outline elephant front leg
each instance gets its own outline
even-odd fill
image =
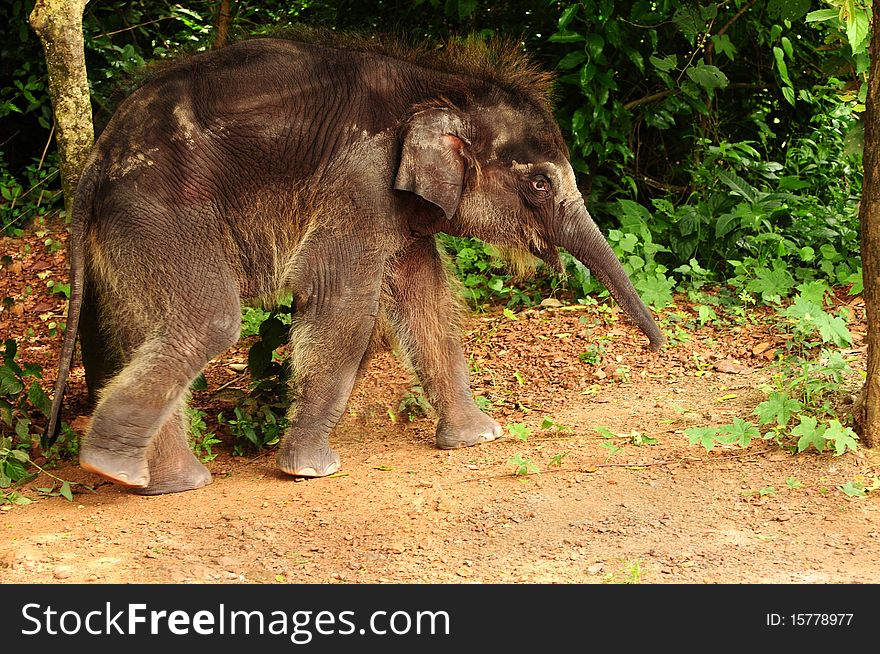
[[[436,437],[437,448],[448,449],[471,446],[494,440],[502,434],[501,426],[477,408],[469,386],[467,366],[460,342],[461,335],[458,320],[461,311],[450,290],[436,244],[432,236],[416,242],[389,266],[388,281],[390,296],[384,303],[388,318],[396,334],[401,352],[417,374],[430,402],[439,415]]]
[[[297,297],[298,315],[291,331],[291,363],[292,405],[288,416],[290,425],[275,458],[280,469],[289,474],[302,477],[321,477],[335,473],[340,468],[340,457],[330,448],[329,435],[343,414],[355,383],[361,363],[367,351],[375,325],[382,274],[381,266],[360,262],[336,262],[332,264],[326,262],[315,266],[317,271],[307,287],[311,292],[304,298]]]

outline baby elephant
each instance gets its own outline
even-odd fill
[[[439,50],[263,38],[246,41],[179,61],[158,70],[120,105],[94,147],[77,190],[70,245],[72,292],[49,433],[54,435],[79,325],[90,387],[102,386],[90,428],[80,447],[82,467],[147,495],[182,491],[207,485],[212,477],[188,447],[183,410],[188,388],[209,360],[238,342],[242,299],[266,301],[291,291],[298,311],[291,330],[292,404],[289,429],[277,452],[278,467],[293,476],[318,477],[336,472],[341,463],[328,438],[344,411],[358,373],[383,334],[390,331],[439,415],[435,442],[440,449],[471,446],[498,438],[502,428],[473,404],[452,294],[434,236],[438,231],[525,250],[561,270],[557,247],[565,248],[592,270],[657,350],[665,339],[584,206],[563,140],[548,103],[549,80],[515,48],[451,44]]]

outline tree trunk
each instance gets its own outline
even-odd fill
[[[873,0],[873,29],[870,48],[871,62],[866,107],[863,118],[865,128],[863,161],[864,173],[862,196],[860,206],[861,250],[864,284],[863,298],[865,303],[867,324],[867,377],[855,417],[857,430],[868,448],[880,448],[880,0]]]
[[[228,38],[229,27],[231,18],[230,4],[230,0],[221,0],[219,4],[219,10],[216,28],[216,36],[212,47],[216,49],[224,46]]]
[[[60,160],[60,170],[66,215],[71,216],[74,193],[94,138],[90,97],[85,64],[82,16],[88,0],[37,0],[29,19],[30,24],[41,41],[47,63],[49,90],[54,110],[56,139]]]

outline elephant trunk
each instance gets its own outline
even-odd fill
[[[564,248],[587,267],[601,281],[625,312],[649,339],[651,349],[657,351],[665,344],[666,340],[653,318],[649,310],[643,302],[610,246],[590,216],[582,200],[578,198],[565,213],[561,229],[554,239],[557,245]]]

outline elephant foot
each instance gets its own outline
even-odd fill
[[[283,448],[279,451],[276,457],[277,464],[281,470],[288,474],[300,477],[321,477],[333,474],[339,470],[341,465],[339,456],[328,446],[300,447]]]
[[[503,431],[499,424],[481,412],[475,409],[475,413],[469,415],[466,419],[453,421],[443,419],[439,422],[436,434],[436,446],[441,449],[454,449],[464,447],[468,447],[495,440],[501,436]]]
[[[150,474],[147,463],[146,458],[134,458],[121,455],[112,450],[92,445],[87,438],[81,446],[79,458],[80,465],[83,469],[101,476],[109,480],[124,486],[136,488],[146,488],[150,482]]]
[[[190,453],[189,457],[173,462],[170,466],[166,461],[160,466],[150,465],[150,480],[147,486],[134,489],[135,493],[141,495],[155,495],[175,493],[201,488],[213,482],[211,472]]]

